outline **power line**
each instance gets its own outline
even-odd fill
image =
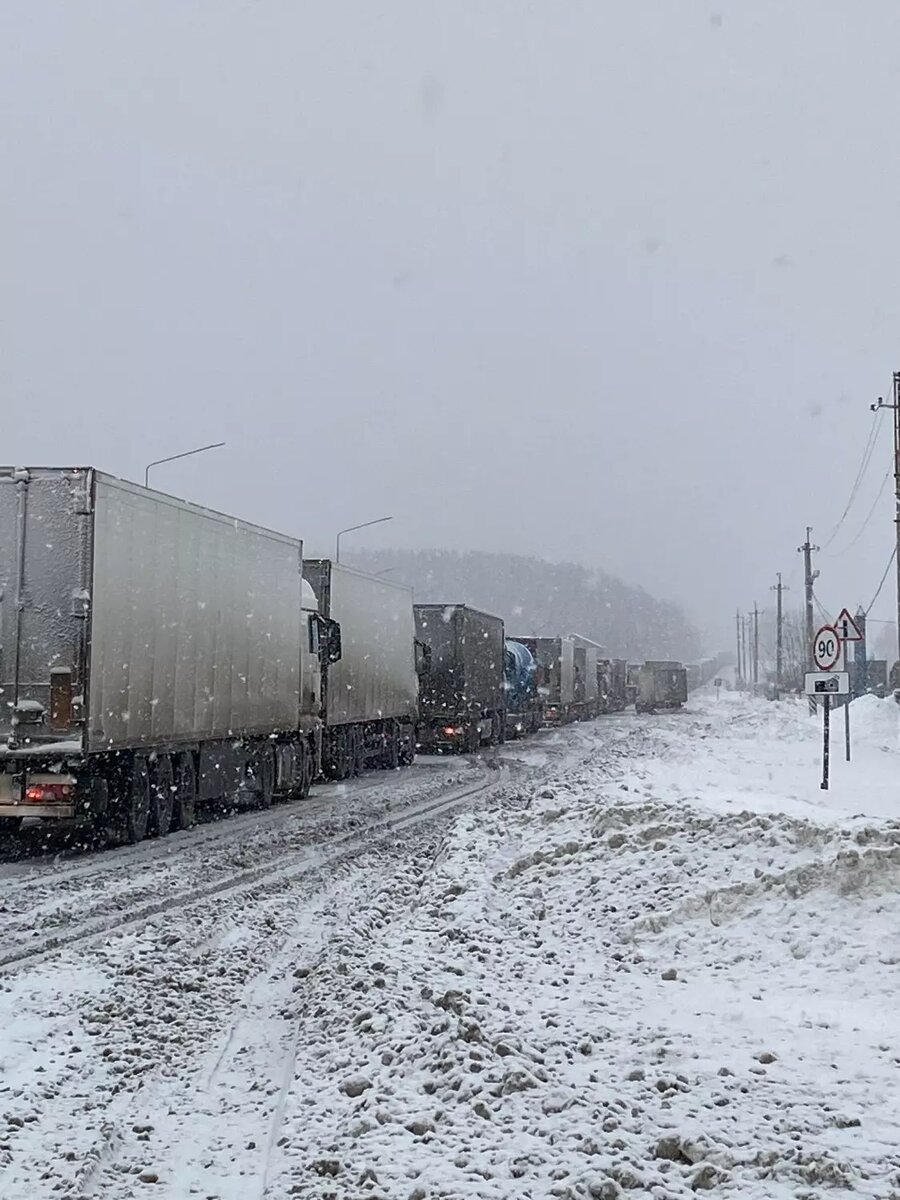
[[[824,550],[831,544],[839,531],[853,504],[872,457],[877,439],[878,419],[878,413],[876,410],[863,453],[862,459],[850,492],[849,497],[842,514],[823,547]]]
[[[886,580],[891,567],[895,559],[897,552],[896,545],[888,561],[882,577],[875,594],[869,605],[865,610],[867,617],[869,612],[878,598]]]
[[[871,519],[874,514],[885,489],[887,483],[893,472],[889,467],[882,480],[879,490],[871,507],[862,525],[853,539],[846,546],[839,550],[833,553],[828,557],[837,557],[843,554],[856,545],[867,527]]]

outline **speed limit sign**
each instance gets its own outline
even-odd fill
[[[813,645],[813,655],[816,666],[821,671],[830,671],[836,666],[841,656],[841,641],[836,629],[828,624],[819,629],[814,638]]]

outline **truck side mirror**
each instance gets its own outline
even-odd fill
[[[342,658],[342,650],[341,629],[340,625],[337,621],[331,620],[327,623],[326,640],[327,661],[332,664],[337,663]]]
[[[416,674],[421,677],[429,673],[431,668],[432,655],[430,647],[424,643],[416,639],[414,644],[415,648],[415,666]]]

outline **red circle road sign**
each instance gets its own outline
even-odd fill
[[[835,628],[829,625],[825,625],[818,630],[813,641],[813,655],[816,666],[821,671],[830,671],[837,665],[841,652],[841,640]]]

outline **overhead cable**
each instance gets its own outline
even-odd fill
[[[879,411],[873,413],[873,419],[858,471],[851,489],[849,497],[840,518],[822,548],[826,549],[833,541],[843,524],[853,504],[872,457],[877,439]]]

